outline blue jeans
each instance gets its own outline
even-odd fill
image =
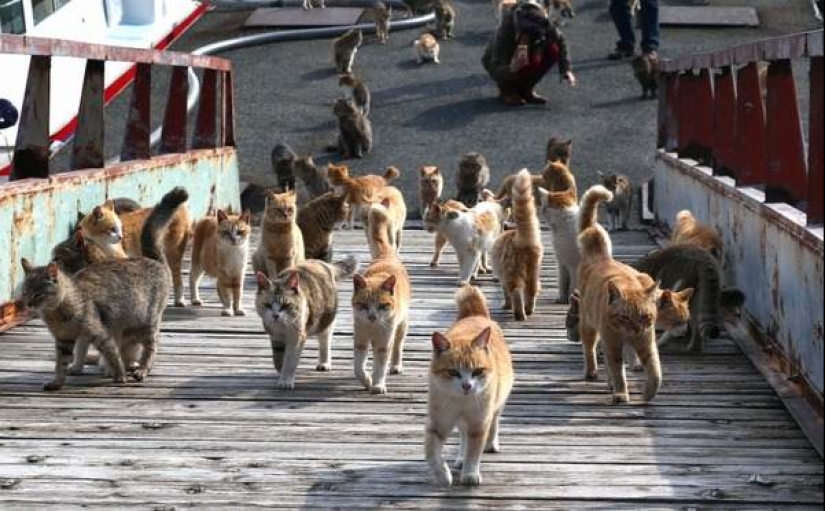
[[[633,17],[631,11],[631,0],[610,0],[610,12],[620,38],[616,46],[626,51],[635,49],[636,37],[633,24]],[[659,9],[658,0],[640,0],[640,21],[642,36],[641,49],[646,52],[659,50]]]

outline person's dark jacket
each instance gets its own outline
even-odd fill
[[[491,41],[488,45],[482,58],[482,64],[493,79],[499,83],[511,82],[519,79],[519,73],[513,73],[510,67],[517,45],[517,34],[515,20],[516,8],[507,8],[502,13],[502,20]],[[567,43],[565,37],[555,24],[548,22],[545,32],[545,45],[557,45],[558,51],[558,65],[560,74],[564,76],[572,67]]]
[[[13,126],[18,122],[19,114],[17,110],[10,101],[0,98],[0,129],[5,129]]]

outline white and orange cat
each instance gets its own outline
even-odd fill
[[[466,211],[455,208],[449,209],[440,203],[434,203],[428,213],[425,224],[430,232],[437,231],[449,240],[456,252],[460,268],[458,281],[460,286],[466,284],[476,277],[479,271],[486,273],[491,271],[486,257],[502,230],[502,208],[498,203],[483,201]]]
[[[353,227],[352,219],[361,219],[363,214],[362,207],[381,201],[381,192],[400,175],[400,171],[395,167],[388,167],[383,176],[374,175],[352,176],[349,167],[345,165],[329,165],[327,169],[328,182],[338,196],[344,195],[350,205],[350,211],[348,227]]]
[[[503,232],[496,241],[492,249],[492,262],[494,273],[500,280],[504,296],[504,306],[506,310],[512,309],[516,320],[523,321],[533,314],[540,289],[540,274],[543,252],[540,228],[533,193],[533,178],[527,169],[523,169],[517,176],[512,190],[513,212],[516,229]]]
[[[629,399],[623,354],[626,349],[632,349],[639,358],[647,373],[647,381],[644,392],[644,401],[651,401],[657,394],[663,379],[656,340],[657,302],[661,294],[659,287],[650,277],[614,260],[610,254],[608,233],[591,217],[582,217],[579,239],[582,258],[578,273],[580,296],[580,318],[579,330],[585,364],[585,379],[596,380],[598,368],[596,354],[596,347],[601,341],[613,403],[627,403]]]
[[[456,323],[445,333],[435,332],[432,337],[433,352],[429,375],[428,420],[425,449],[432,476],[440,486],[452,485],[452,474],[443,456],[443,448],[452,431],[458,426],[461,436],[461,447],[455,466],[461,469],[460,483],[469,486],[479,486],[482,482],[480,468],[482,453],[496,453],[500,451],[499,430],[500,416],[513,386],[514,378],[511,355],[500,327],[492,320],[484,296],[478,288],[466,285],[455,295],[459,313]]]
[[[430,264],[430,268],[437,268],[440,264],[440,259],[444,249],[448,241],[445,235],[438,231],[435,231],[434,250],[434,254]],[[448,200],[440,203],[436,199],[427,209],[427,214],[422,217],[426,226],[426,220],[433,203],[439,203],[442,209],[442,214],[448,213],[451,211],[457,211],[466,212],[470,210],[461,202],[454,200]]]
[[[283,270],[305,261],[305,251],[302,233],[297,224],[297,217],[296,192],[292,190],[282,193],[268,192],[262,224],[261,241],[253,256],[252,261],[255,272],[261,272],[269,278],[274,278]]]
[[[190,275],[190,293],[192,305],[199,306],[203,304],[199,291],[199,284],[203,273],[217,280],[217,291],[223,307],[222,316],[241,316],[245,315],[242,305],[243,281],[247,265],[251,227],[251,213],[247,210],[241,215],[228,215],[222,210],[217,210],[217,215],[203,218],[194,226],[194,238],[192,250],[192,263]]]
[[[354,323],[354,368],[355,376],[367,390],[374,394],[385,394],[387,390],[387,374],[401,374],[403,370],[403,351],[408,325],[408,314],[411,297],[411,285],[405,266],[397,257],[396,250],[389,237],[392,221],[387,209],[379,205],[373,205],[366,220],[374,260],[362,273],[354,275],[354,290],[352,300]],[[370,347],[373,354],[371,375],[367,373],[366,366]]]
[[[388,185],[380,194],[382,198],[380,203],[371,204],[361,208],[365,216],[362,220],[365,226],[365,230],[372,257],[376,259],[381,252],[381,247],[376,244],[379,234],[377,230],[385,230],[386,239],[397,254],[400,250],[403,229],[407,211],[403,196],[397,188]],[[386,219],[379,223],[369,223],[368,219],[375,209],[379,209]]]

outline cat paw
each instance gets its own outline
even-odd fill
[[[295,383],[290,381],[280,381],[276,384],[276,388],[279,390],[294,390],[295,386]]]
[[[453,483],[453,478],[448,466],[447,466],[445,462],[442,466],[434,470],[432,474],[433,478],[438,485],[444,487],[450,487]]]
[[[146,369],[135,369],[131,374],[132,378],[136,381],[141,382],[148,376],[148,370]],[[125,377],[124,380],[125,382]]]
[[[598,373],[585,373],[584,378],[584,380],[589,381],[595,381],[599,380]]]
[[[247,314],[245,310],[243,309],[237,309],[234,311],[234,315],[237,316],[246,316]]]
[[[372,386],[370,389],[370,393],[374,395],[383,395],[387,394],[387,388],[384,384],[380,386]]]
[[[194,306],[202,306],[204,302],[200,299],[192,299],[190,303]]]
[[[67,373],[70,375],[79,375],[83,374],[84,368],[84,364],[71,364],[67,369]]]
[[[52,392],[60,390],[63,388],[64,384],[60,382],[56,381],[51,381],[43,385],[43,390],[45,391]]]
[[[467,486],[480,486],[482,483],[482,476],[478,471],[473,473],[463,473],[461,476],[461,484]]]
[[[118,376],[113,376],[112,379],[113,383],[118,384],[125,384],[126,382],[126,376],[124,375],[120,375]],[[133,374],[133,376],[136,380],[137,381],[142,381],[142,377],[139,380],[137,376]]]
[[[371,390],[372,386],[372,380],[371,376],[367,375],[365,376],[358,376],[358,378],[360,382],[367,391]]]
[[[232,317],[233,315],[233,311],[229,309],[223,309],[221,312],[221,316],[224,317]]]
[[[452,467],[453,469],[458,470],[462,470],[464,463],[463,457],[459,452],[459,457],[453,462]]]
[[[176,301],[175,299],[174,305],[175,307],[179,307],[182,308],[187,306],[186,301],[183,299],[177,299]]]
[[[643,364],[632,364],[630,368],[631,372],[639,373],[644,372],[645,369]]]
[[[439,262],[431,262],[429,265],[430,268],[438,268],[439,266]]]
[[[520,311],[518,311],[514,313],[514,319],[517,321],[526,321],[527,318],[526,317],[525,313]]]
[[[316,371],[323,372],[330,372],[332,367],[330,363],[321,363],[316,366]]]
[[[490,442],[485,446],[485,448],[484,452],[490,454],[495,454],[500,452],[500,445],[498,440],[494,440],[496,441]]]
[[[392,366],[390,369],[390,374],[393,375],[399,375],[403,374],[403,367],[402,365],[398,365],[396,366]]]
[[[629,395],[625,393],[626,394],[613,394],[612,399],[612,404],[624,404],[629,403]]]

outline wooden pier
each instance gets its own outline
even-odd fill
[[[520,325],[500,310],[501,293],[489,278],[480,282],[513,350],[517,382],[502,421],[502,453],[484,456],[482,487],[441,489],[431,484],[423,452],[430,336],[434,329],[444,330],[454,320],[455,259],[447,252],[439,269],[429,269],[432,235],[410,229],[401,252],[414,280],[414,301],[403,376],[390,377],[388,396],[371,396],[356,383],[352,370],[351,282],[340,287],[341,309],[333,346],[333,373],[315,373],[316,343],[312,339],[301,363],[295,392],[276,391],[268,340],[254,311],[254,278],[247,278],[246,318],[220,318],[214,289],[205,281],[206,308],[167,309],[156,368],[145,383],[114,386],[91,368],[88,376],[70,377],[64,392],[47,394],[40,389],[53,372],[53,342],[39,321],[0,335],[0,510],[28,507],[169,509],[196,506],[215,508],[513,509],[580,508],[823,508],[823,463],[774,392],[732,341],[716,340],[705,355],[684,355],[677,346],[663,350],[664,387],[651,406],[639,404],[640,375],[631,375],[631,406],[611,406],[605,382],[583,382],[581,347],[566,340],[564,325],[565,307],[552,304],[556,294],[553,255],[545,257],[544,287],[538,315]],[[629,262],[653,248],[653,241],[644,231],[616,235],[616,257]],[[338,234],[335,254],[355,253],[365,263],[369,256],[362,231]]]

